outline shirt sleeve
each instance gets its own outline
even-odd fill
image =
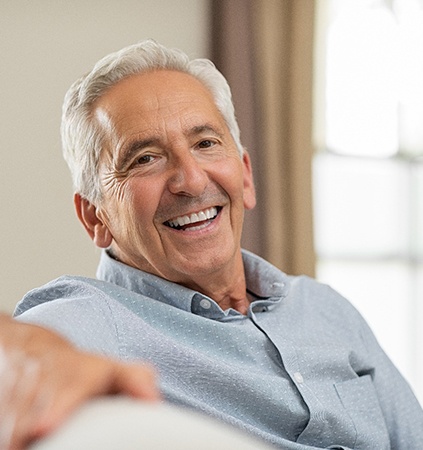
[[[94,286],[71,278],[62,277],[45,286],[29,292],[17,306],[14,315],[18,321],[42,326],[56,332],[66,338],[80,349],[114,357],[121,357],[118,334],[116,328],[114,317],[109,304],[109,300],[105,294]]]
[[[378,395],[380,405],[384,415],[391,442],[391,448],[400,449],[419,449],[423,448],[423,410],[407,382],[382,349],[376,339],[366,322],[363,319],[361,329],[362,337],[370,357],[374,362],[373,382]]]

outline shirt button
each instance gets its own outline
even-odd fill
[[[210,309],[211,305],[211,302],[210,301],[206,299],[202,299],[200,302],[200,306],[204,309]]]
[[[298,383],[302,384],[304,381],[303,377],[300,372],[295,372],[294,374],[294,378]]]

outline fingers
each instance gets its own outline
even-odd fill
[[[46,386],[39,385],[41,369],[38,361],[32,358],[28,358],[21,351],[12,351],[6,354],[1,350],[0,391],[0,448],[16,450],[21,448],[26,440],[28,432],[33,422],[37,420],[38,416],[45,406],[44,402],[50,393]]]
[[[87,400],[96,396],[112,394],[124,394],[147,401],[157,401],[160,397],[154,370],[148,366],[124,364],[108,359],[72,350],[73,354],[67,358],[73,369],[62,375],[60,386],[55,389],[57,393],[34,424],[30,434],[30,439],[38,439],[48,434],[62,424],[65,419],[81,404]]]
[[[157,401],[161,398],[157,383],[157,375],[155,370],[151,367],[147,365],[128,365],[114,363],[116,364],[114,371],[115,375],[114,380],[114,385],[116,392],[125,394],[147,401]]]
[[[95,396],[113,394],[124,394],[148,401],[157,401],[160,397],[156,382],[156,374],[151,367],[132,364],[125,364],[77,350],[67,341],[56,334],[39,327],[17,323],[0,315],[0,449],[8,449],[19,450],[35,439],[42,437],[56,428],[83,402]]]

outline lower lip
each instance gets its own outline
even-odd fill
[[[186,229],[180,231],[196,231],[201,230],[209,226],[214,220],[215,219],[213,219],[205,222],[198,226],[189,227]],[[217,219],[217,216],[216,217]]]

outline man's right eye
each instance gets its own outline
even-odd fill
[[[150,163],[155,158],[151,155],[144,155],[142,156],[141,156],[135,160],[135,164],[133,165],[144,165]]]

